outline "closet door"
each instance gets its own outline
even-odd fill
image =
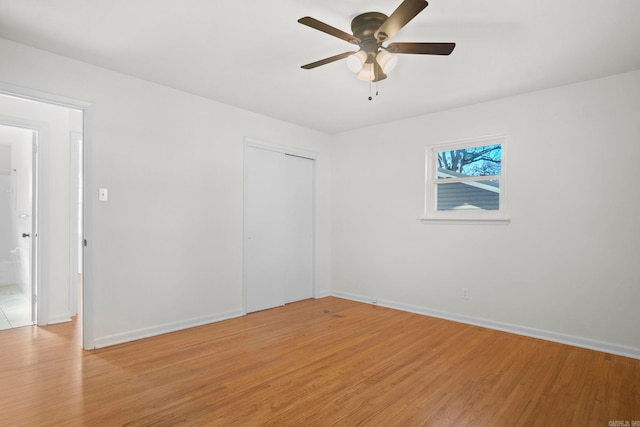
[[[284,279],[283,240],[285,193],[285,157],[283,153],[246,146],[245,157],[245,247],[244,274],[245,308],[248,313],[278,306],[284,305]]]
[[[249,146],[245,146],[245,180],[244,287],[245,308],[247,313],[262,310],[313,297],[314,264],[315,160],[286,154],[282,152]]]
[[[307,299],[313,297],[314,245],[314,183],[315,169],[313,160],[307,158],[285,155],[285,198],[284,213],[285,217],[284,228],[284,290],[286,303]]]

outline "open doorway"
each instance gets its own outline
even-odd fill
[[[82,196],[83,165],[82,146],[84,117],[81,109],[0,93],[0,170],[0,193],[4,189],[7,197],[0,196],[0,249],[0,261],[6,261],[4,280],[0,281],[0,329],[30,325],[45,325],[70,321],[81,312],[80,295],[82,284],[83,221]],[[26,316],[23,303],[20,320],[11,321],[6,314],[17,314],[19,301],[29,303]],[[13,306],[5,310],[2,304],[3,293],[12,299]],[[2,138],[3,134],[12,134],[14,138]],[[7,322],[1,322],[4,312]]]
[[[37,252],[34,248],[38,240],[34,237],[37,210],[33,202],[37,190],[33,174],[37,160],[37,152],[33,148],[37,143],[37,132],[33,130],[0,124],[0,330],[32,325],[35,323],[37,292],[33,270],[33,254]]]

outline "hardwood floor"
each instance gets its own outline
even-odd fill
[[[249,426],[253,425],[432,426],[608,426],[610,421],[640,421],[640,360],[617,356],[335,298],[304,301],[223,322],[89,352],[80,351],[77,328],[71,323],[39,328],[29,327],[0,332],[0,425],[51,426],[92,425],[120,426],[175,425]]]

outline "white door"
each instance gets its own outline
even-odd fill
[[[284,269],[285,302],[287,303],[311,298],[313,293],[313,270],[314,250],[313,246],[314,200],[314,161],[307,158],[285,155],[285,209],[284,246],[285,250]]]
[[[313,292],[314,184],[315,169],[313,160],[287,155],[283,152],[247,146],[245,150],[245,253],[244,278],[245,308],[248,313],[278,306],[291,302],[312,297]]]
[[[284,305],[284,289],[282,285],[284,280],[283,249],[284,205],[285,183],[284,155],[278,152],[248,147],[245,152],[245,176],[246,182],[245,193],[245,303],[247,313]]]

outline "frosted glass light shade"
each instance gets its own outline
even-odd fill
[[[348,57],[347,58],[347,64],[350,70],[355,73],[359,73],[362,69],[367,59],[367,52],[361,50],[356,53]]]
[[[365,81],[373,81],[375,76],[374,77],[373,64],[371,63],[366,63],[356,77],[360,80]]]
[[[393,55],[385,50],[380,50],[376,57],[376,60],[381,67],[384,73],[387,74],[391,72],[396,66],[398,61],[397,56]]]

